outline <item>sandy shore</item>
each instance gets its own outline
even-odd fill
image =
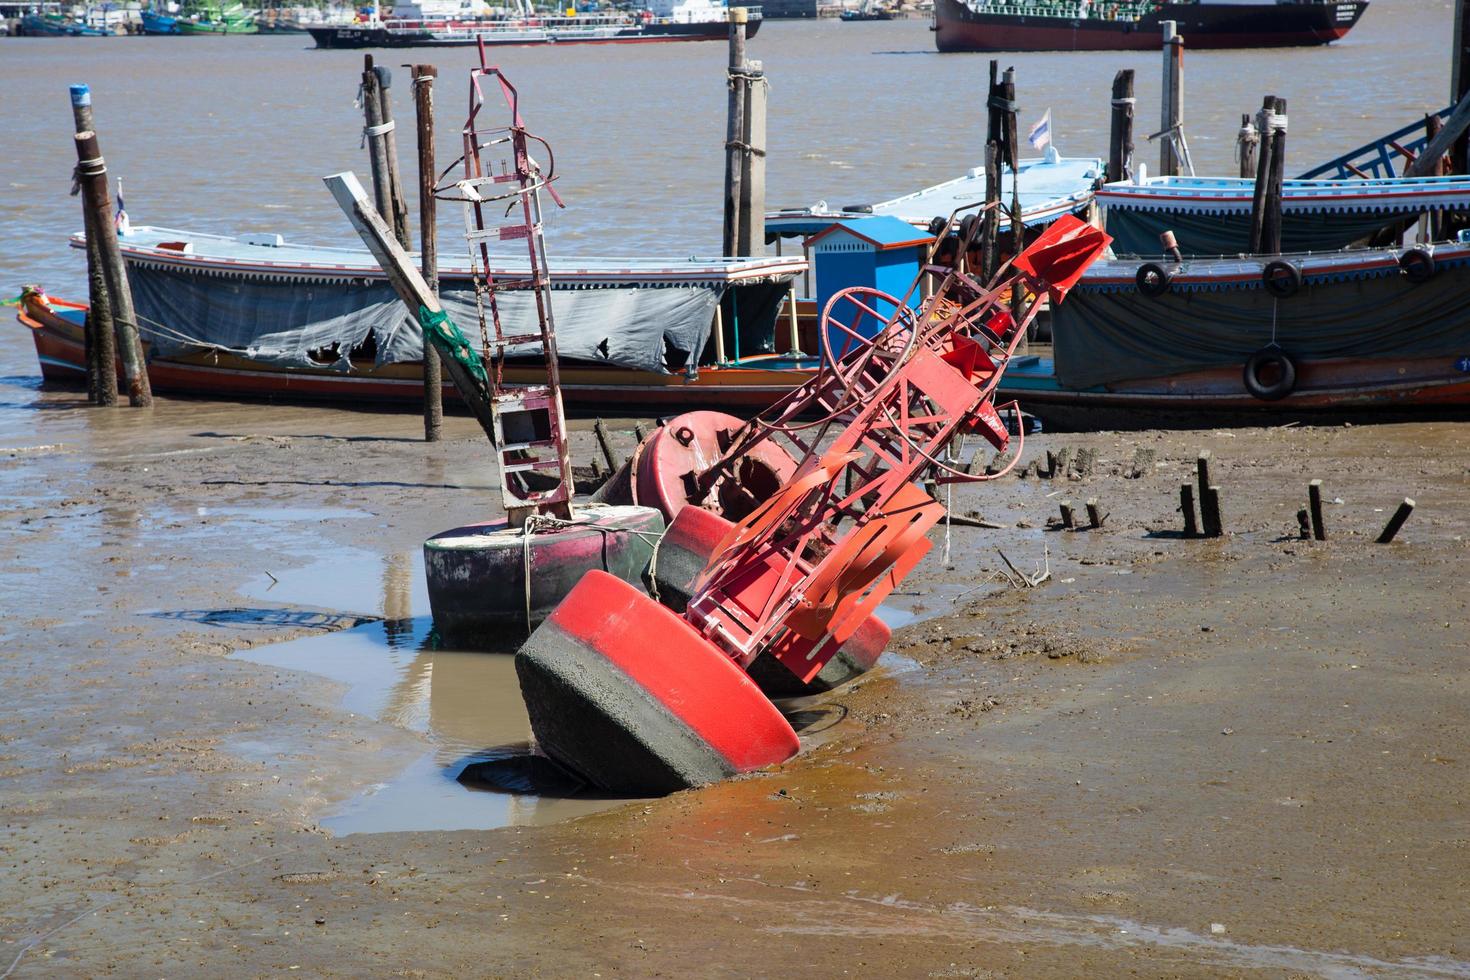
[[[1449,424],[1034,437],[1027,456],[1066,446],[1097,449],[1095,473],[1079,481],[1010,478],[956,492],[954,508],[1007,526],[952,529],[950,567],[937,547],[896,603],[924,617],[900,629],[882,670],[796,711],[806,749],[782,768],[721,785],[533,826],[333,836],[325,818],[424,755],[425,736],[417,726],[350,709],[341,684],[312,673],[256,663],[235,652],[397,616],[389,598],[356,600],[357,577],[308,573],[311,589],[261,590],[334,557],[410,560],[429,533],[490,516],[497,502],[489,452],[469,420],[452,419],[447,443],[422,445],[414,416],[165,402],[150,419],[96,420],[76,441],[0,448],[3,707],[0,711],[0,975],[251,976],[295,969],[310,975],[967,976],[1060,975],[1470,976],[1470,674],[1466,674],[1470,429]],[[1181,541],[1177,498],[1201,447],[1213,450],[1228,536],[1221,541]],[[1327,486],[1328,542],[1297,541],[1295,515],[1314,476]],[[1100,531],[1048,530],[1059,499],[1097,497],[1110,516]],[[1049,563],[1052,580],[1033,590],[1003,584],[997,546],[1022,569]],[[1420,505],[1395,545],[1371,541],[1404,495]],[[1155,458],[1132,478],[1138,446]]]

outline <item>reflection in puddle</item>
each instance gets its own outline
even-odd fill
[[[548,823],[618,805],[624,800],[598,798],[542,761],[529,759],[530,728],[509,654],[434,650],[430,616],[378,621],[333,633],[243,651],[236,656],[263,665],[318,673],[346,686],[343,708],[424,734],[433,748],[392,779],[353,799],[320,823],[337,834],[422,830],[486,829],[504,825]]]

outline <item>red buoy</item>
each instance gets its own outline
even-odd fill
[[[710,411],[694,411],[676,417],[655,431],[640,447],[632,475],[631,503],[658,508],[669,521],[690,504],[712,511],[730,521],[739,521],[776,492],[794,473],[798,464],[781,445],[767,440],[736,459],[721,462],[732,437],[747,424],[732,415]]]

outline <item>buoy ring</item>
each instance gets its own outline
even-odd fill
[[[1290,357],[1279,347],[1273,345],[1257,351],[1247,361],[1243,370],[1243,382],[1246,389],[1253,397],[1265,401],[1276,401],[1285,397],[1294,390],[1296,383],[1296,366]]]
[[[1158,297],[1169,291],[1173,276],[1161,265],[1157,263],[1146,263],[1138,269],[1135,278],[1136,286],[1139,292],[1146,296],[1153,297]]]
[[[1405,277],[1411,282],[1416,284],[1426,282],[1434,276],[1436,271],[1436,264],[1432,255],[1427,249],[1416,247],[1407,250],[1399,256],[1398,263]]]
[[[1262,274],[1263,284],[1267,291],[1279,298],[1287,298],[1298,292],[1302,284],[1302,273],[1298,267],[1288,262],[1280,260],[1273,260],[1265,265]]]

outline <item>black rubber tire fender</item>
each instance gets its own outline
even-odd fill
[[[1243,382],[1247,392],[1256,398],[1265,401],[1277,401],[1289,395],[1295,389],[1297,373],[1294,361],[1280,348],[1273,345],[1257,351],[1247,360],[1243,370]],[[1275,380],[1268,382],[1262,379],[1263,373],[1275,375]]]
[[[1262,282],[1267,291],[1279,298],[1287,298],[1297,293],[1302,285],[1302,272],[1297,266],[1282,260],[1273,260],[1265,265],[1262,274]]]
[[[1135,283],[1139,292],[1148,297],[1158,297],[1169,291],[1173,276],[1161,265],[1157,263],[1146,263],[1138,268],[1135,278]]]
[[[1429,281],[1436,274],[1436,263],[1431,253],[1426,248],[1414,247],[1407,250],[1400,255],[1398,263],[1405,277],[1411,282],[1417,284]]]

